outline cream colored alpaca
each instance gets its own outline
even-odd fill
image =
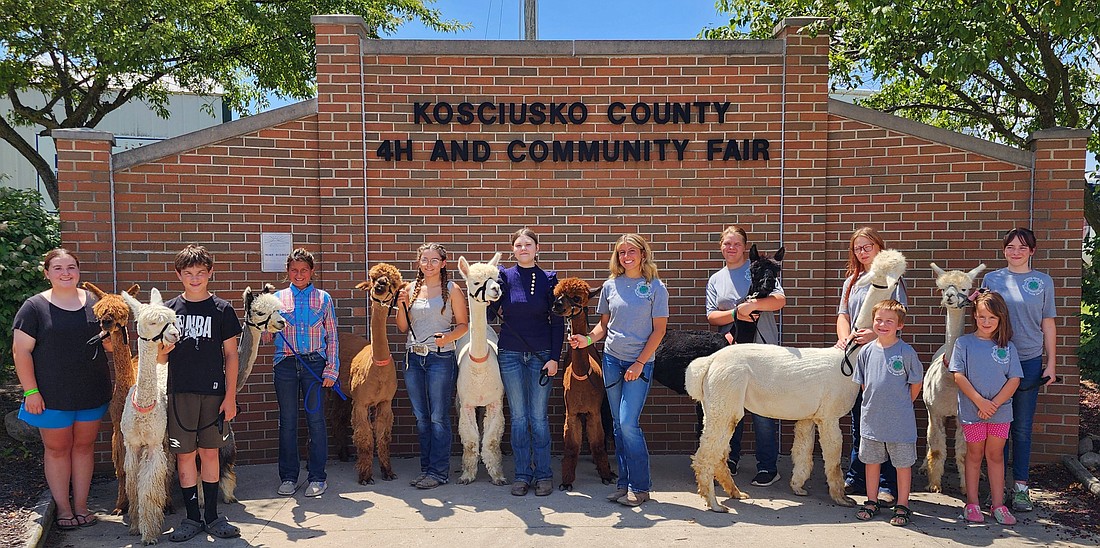
[[[462,470],[458,483],[467,484],[475,481],[479,456],[485,464],[494,485],[506,485],[506,480],[502,468],[501,442],[504,430],[503,402],[504,392],[497,356],[497,334],[488,327],[487,310],[489,303],[500,298],[501,290],[497,280],[499,273],[497,266],[502,256],[498,253],[487,263],[469,264],[462,256],[459,260],[459,270],[466,281],[470,312],[468,333],[458,340],[459,358],[456,399],[459,410],[459,433],[463,447]],[[483,434],[479,436],[476,414],[476,407],[484,407]]]
[[[928,492],[942,492],[942,478],[946,456],[946,422],[949,417],[956,417],[958,409],[958,388],[951,373],[947,369],[955,342],[963,333],[966,315],[963,308],[971,303],[968,296],[978,274],[986,268],[984,263],[968,272],[956,270],[946,272],[931,262],[931,267],[936,277],[936,284],[942,293],[941,305],[947,309],[945,344],[936,352],[923,380],[922,396],[928,413],[927,440],[928,448],[926,458],[920,469],[928,475]],[[966,443],[961,427],[956,424],[955,441],[955,460],[960,480],[960,490],[965,493],[965,477],[963,473],[966,451]]]
[[[154,288],[150,293],[150,304],[142,304],[127,293],[121,294],[136,319],[138,342],[138,370],[136,384],[131,388],[121,421],[121,428],[125,445],[126,490],[129,501],[130,534],[140,534],[144,545],[155,544],[163,530],[165,505],[168,497],[169,471],[167,450],[165,446],[167,425],[167,363],[156,363],[161,344],[174,344],[180,339],[180,332],[176,324],[176,313],[164,306],[159,291]]]
[[[845,351],[837,348],[810,348],[802,349],[763,344],[737,344],[722,349],[710,356],[694,359],[688,367],[685,380],[688,393],[704,407],[704,426],[699,449],[692,458],[699,494],[705,498],[713,511],[724,512],[729,510],[717,502],[713,484],[715,478],[732,498],[748,498],[747,494],[738,490],[726,464],[732,432],[743,416],[746,409],[763,416],[796,421],[792,458],[794,465],[790,486],[797,495],[808,494],[802,487],[812,471],[815,427],[819,430],[827,480],[831,498],[841,505],[852,506],[855,502],[844,495],[840,461],[842,442],[839,419],[851,411],[859,388],[850,376],[856,360],[855,351],[851,352],[849,365],[845,366]],[[860,329],[872,324],[871,310],[876,302],[889,298],[905,269],[905,258],[898,251],[884,250],[877,255],[866,275],[856,282],[858,286],[871,285],[855,324]]]

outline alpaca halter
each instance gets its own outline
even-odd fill
[[[258,330],[262,331],[266,330],[269,323],[274,315],[273,313],[269,313],[266,317],[264,321],[259,323],[255,323],[248,319],[245,320],[245,324]]]
[[[173,325],[172,321],[164,324],[159,334],[152,338],[142,337],[139,333],[139,339],[150,342],[157,342],[161,341],[164,337],[165,332],[169,326]]]
[[[138,404],[136,398],[137,394],[137,390],[135,390],[131,398],[131,403],[134,408],[137,412],[142,414],[147,413],[151,411],[155,408],[157,404],[157,400],[155,399],[147,406],[142,406]]]

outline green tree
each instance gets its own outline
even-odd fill
[[[1093,130],[1088,149],[1094,154],[1100,153],[1100,0],[981,0],[975,3],[956,0],[837,0],[831,3],[814,0],[717,0],[716,9],[731,16],[729,26],[702,30],[703,38],[771,38],[774,25],[784,17],[809,16],[831,18],[831,30],[819,25],[809,31],[831,33],[830,68],[833,86],[852,89],[875,82],[881,90],[860,104],[929,124],[1020,147],[1025,146],[1027,136],[1034,131],[1061,126]],[[1100,212],[1094,203],[1087,203],[1086,218],[1092,227],[1100,232]]]
[[[354,14],[363,17],[372,39],[393,32],[403,23],[416,19],[435,30],[458,30],[466,25],[442,19],[441,13],[424,5],[434,0],[0,0],[0,90],[12,101],[12,111],[0,114],[0,136],[34,165],[55,205],[59,198],[52,164],[16,133],[14,126],[33,125],[47,131],[62,128],[95,127],[106,115],[131,100],[143,100],[166,118],[169,84],[202,94],[221,89],[225,102],[237,112],[247,112],[250,104],[265,105],[264,98],[269,91],[283,97],[308,98],[314,94],[315,46],[311,14]],[[27,100],[40,94],[41,100]]]
[[[40,264],[43,256],[46,252],[60,245],[60,234],[58,218],[44,211],[38,191],[22,190],[0,187],[0,235],[0,334],[0,381],[8,379],[13,371],[11,344],[12,323],[15,315],[25,299],[49,286]]]

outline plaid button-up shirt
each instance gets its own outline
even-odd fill
[[[339,353],[337,328],[333,302],[329,294],[311,284],[302,290],[292,285],[275,293],[282,302],[284,307],[282,314],[288,324],[282,333],[300,355],[316,352],[325,357],[326,365],[322,377],[326,379],[337,380],[339,369]],[[281,337],[275,337],[276,348],[274,358],[276,363],[292,354]]]

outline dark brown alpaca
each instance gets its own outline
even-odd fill
[[[564,428],[564,451],[562,463],[562,480],[559,490],[570,490],[576,477],[576,468],[580,451],[582,433],[587,426],[587,438],[597,470],[604,484],[609,484],[617,478],[611,471],[605,446],[605,434],[600,412],[605,398],[605,389],[600,361],[593,347],[570,349],[564,363],[564,395],[566,410],[566,418]],[[590,290],[588,283],[578,278],[567,278],[560,281],[554,289],[553,313],[569,319],[571,333],[587,333],[589,328],[587,310],[589,300],[599,290]]]

